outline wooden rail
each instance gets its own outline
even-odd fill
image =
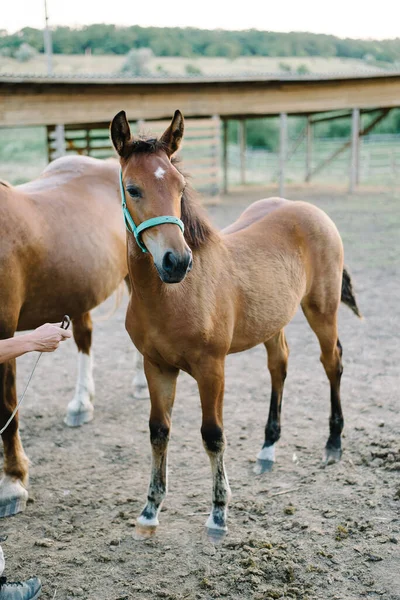
[[[220,187],[219,147],[220,141],[220,123],[218,118],[193,120],[188,118],[185,123],[185,133],[181,153],[184,163],[184,167],[189,170],[194,187],[199,191],[210,196],[218,195]],[[47,127],[48,153],[49,161],[64,154],[71,154],[88,155],[103,158],[115,155],[109,135],[108,124],[97,122],[93,124],[87,123],[79,125],[74,124],[62,126],[62,133],[59,126],[51,125]],[[159,121],[151,122],[142,120],[133,125],[133,131],[137,134],[144,133],[159,136],[169,125],[169,121]]]
[[[121,80],[0,77],[0,126],[48,125],[53,124],[76,124],[89,122],[109,122],[119,110],[125,109],[131,121],[170,118],[176,108],[180,108],[186,117],[196,118],[217,115],[226,118],[249,118],[287,113],[304,115],[327,111],[397,107],[400,103],[400,73],[381,73],[367,76],[335,76],[327,78],[305,77],[296,79],[292,77],[282,78],[277,77],[196,78],[176,80]]]

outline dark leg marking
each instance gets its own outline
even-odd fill
[[[339,461],[342,453],[341,446],[341,434],[344,426],[344,422],[340,399],[340,385],[342,373],[343,373],[342,359],[343,350],[339,338],[337,341],[337,359],[336,368],[330,377],[329,377],[331,385],[331,394],[330,398],[331,404],[331,414],[329,420],[329,428],[330,434],[326,446],[326,453],[325,462],[328,464]]]
[[[265,438],[263,446],[257,457],[257,462],[254,469],[255,474],[261,474],[272,470],[275,459],[275,450],[274,445],[279,440],[281,432],[281,410],[283,395],[284,383],[286,378],[288,357],[289,351],[283,329],[275,336],[269,340],[265,344],[268,354],[268,366],[271,378],[271,392],[270,405],[267,423],[265,429]]]
[[[227,507],[230,495],[229,485],[225,470],[223,458],[225,447],[225,441],[222,428],[217,425],[202,425],[201,432],[204,446],[209,456],[212,470],[213,478],[212,509],[206,524],[208,535],[211,541],[219,541],[226,531]]]

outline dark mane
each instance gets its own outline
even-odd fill
[[[218,235],[210,223],[206,215],[202,209],[194,199],[195,192],[188,182],[189,176],[179,168],[180,158],[173,157],[171,161],[175,168],[184,176],[187,183],[182,197],[181,208],[181,218],[185,227],[184,238],[191,249],[196,249],[201,247],[205,242],[218,239]],[[155,138],[144,138],[132,139],[124,156],[125,161],[134,154],[149,154],[166,150],[163,142]]]
[[[179,168],[180,158],[172,158],[171,162],[176,169],[185,177],[186,183],[185,189],[182,196],[181,205],[181,220],[183,221],[185,228],[184,236],[187,243],[191,249],[195,249],[200,248],[206,241],[215,241],[219,236],[212,226],[204,210],[199,205],[194,198],[195,192],[189,181],[190,177]]]
[[[181,220],[183,221],[185,228],[184,236],[187,243],[191,249],[196,249],[201,247],[206,241],[215,241],[218,239],[218,235],[210,223],[207,216],[203,210],[192,197],[193,190],[188,183],[183,194],[181,204]]]

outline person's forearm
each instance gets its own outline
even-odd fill
[[[19,336],[15,337],[4,340],[0,340],[0,363],[16,358],[26,353],[37,349],[36,348],[35,345],[31,338],[30,334],[26,334]]]

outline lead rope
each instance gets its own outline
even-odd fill
[[[0,436],[4,433],[14,418],[18,410],[24,399],[30,383],[43,352],[40,352],[38,357],[35,363],[26,385],[22,395],[13,412],[11,416],[5,425],[0,431]],[[69,328],[71,321],[69,315],[64,315],[61,325],[62,329],[66,330]]]

